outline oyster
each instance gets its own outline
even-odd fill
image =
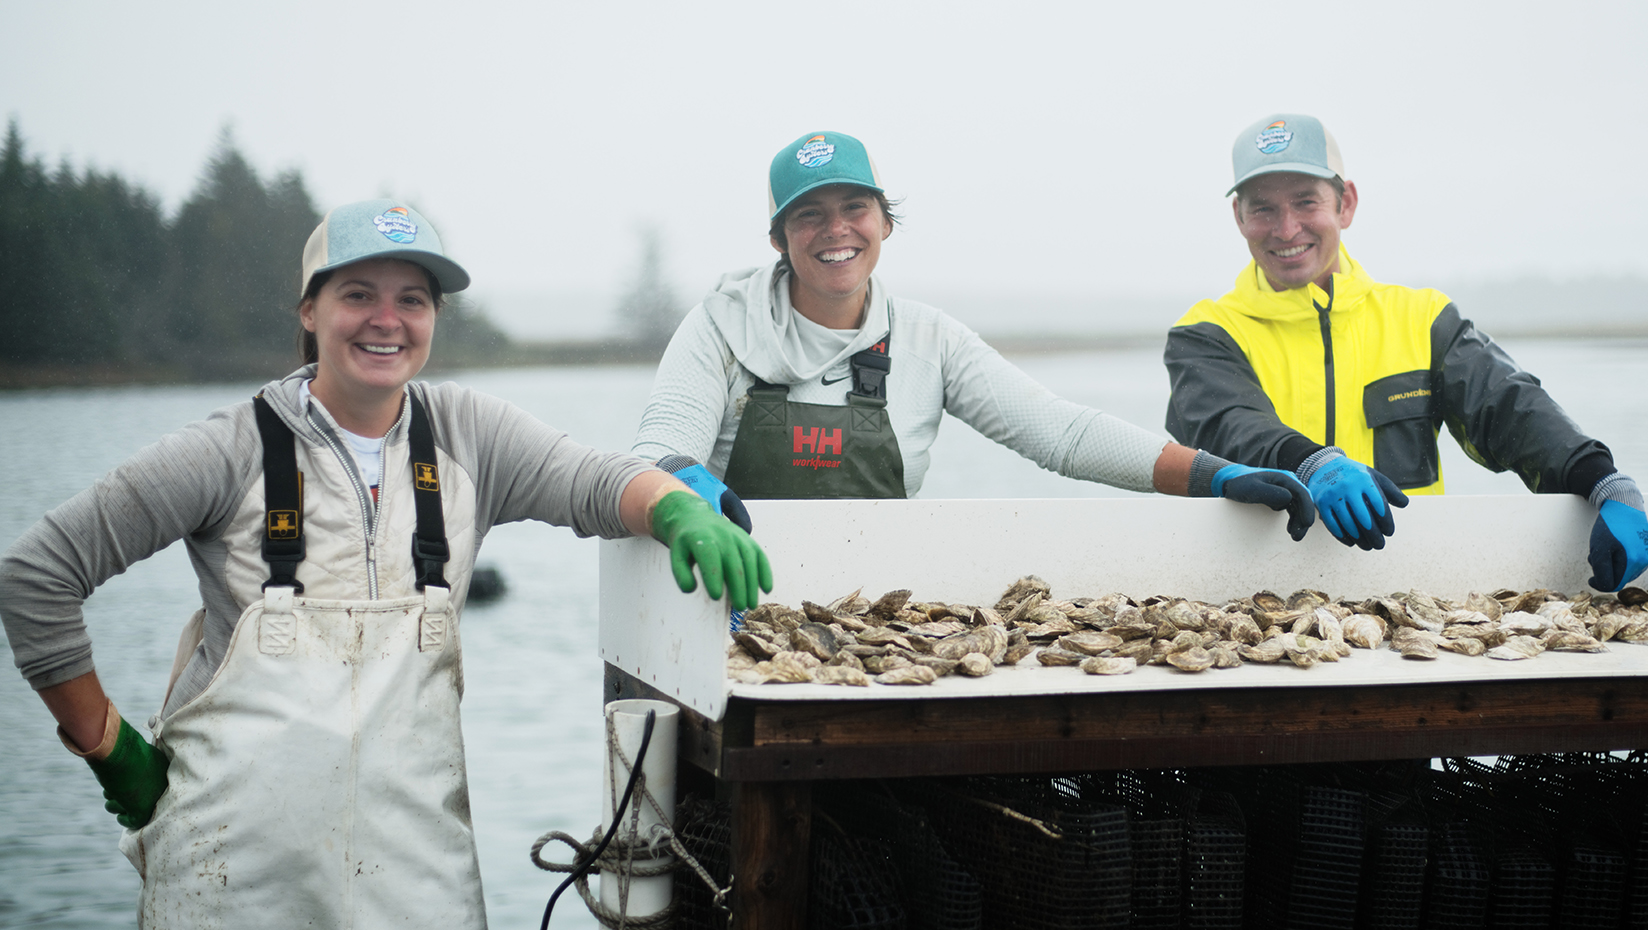
[[[1281,661],[1288,653],[1285,645],[1280,638],[1271,638],[1257,644],[1241,646],[1238,650],[1240,657],[1248,661],[1263,664],[1269,664]]]
[[[808,653],[826,662],[833,658],[841,648],[831,628],[812,622],[800,624],[790,635],[792,649]]]
[[[862,587],[849,594],[837,599],[829,604],[826,608],[835,613],[862,616],[868,613],[871,605],[869,600],[861,596]]]
[[[1034,575],[1026,575],[1014,581],[1001,596],[995,606],[996,611],[1009,611],[1031,596],[1036,596],[1038,601],[1050,594],[1050,586],[1042,579]]]
[[[780,645],[743,630],[733,634],[735,641],[751,655],[758,659],[771,659],[785,650]]]
[[[955,672],[972,677],[981,677],[993,673],[994,665],[989,656],[979,652],[973,652],[962,657],[956,665]]]
[[[1490,658],[1512,661],[1533,658],[1545,649],[1538,639],[1531,636],[1520,635],[1511,637],[1502,644],[1487,651],[1486,655]]]
[[[970,632],[950,636],[933,644],[933,654],[941,658],[958,660],[969,653],[982,653],[989,657],[992,663],[998,662],[1004,657],[1008,647],[1010,635],[1005,628],[997,626],[984,626]]]
[[[786,651],[778,654],[769,661],[757,664],[755,671],[761,674],[765,682],[780,683],[798,683],[812,681],[814,670],[821,667],[821,662],[811,654],[794,651]]]
[[[910,666],[899,668],[877,675],[874,680],[878,683],[885,685],[924,685],[931,684],[936,681],[938,676],[932,669],[921,666]]]
[[[1106,650],[1114,649],[1122,644],[1123,640],[1114,634],[1089,630],[1070,634],[1059,639],[1055,645],[1059,648],[1092,656],[1098,655]]]
[[[873,675],[877,675],[896,670],[909,667],[914,664],[910,659],[902,655],[892,654],[893,655],[872,656],[863,658],[862,663],[866,672]]]
[[[1110,657],[1094,656],[1083,660],[1079,666],[1083,672],[1093,675],[1116,675],[1132,673],[1136,668],[1137,664],[1133,658],[1123,657]]]
[[[1015,665],[1032,651],[1034,647],[1022,631],[1014,629],[1008,633],[1008,645],[1003,656],[1000,661],[1001,664]]]
[[[1071,652],[1053,647],[1046,647],[1036,653],[1037,660],[1044,666],[1076,666],[1089,657],[1080,653]]]
[[[865,612],[887,619],[894,617],[908,602],[912,592],[905,589],[900,589],[885,593],[875,602],[867,607]]]
[[[820,684],[867,687],[871,681],[862,669],[843,665],[828,665],[813,671],[813,681]]]
[[[1546,649],[1551,651],[1598,652],[1608,651],[1602,640],[1587,634],[1558,630],[1554,630],[1540,640]]]
[[[1212,667],[1215,661],[1213,656],[1210,652],[1199,645],[1187,649],[1170,653],[1165,658],[1166,663],[1186,672],[1199,672],[1204,671]]]
[[[1383,621],[1376,617],[1368,614],[1354,614],[1350,619],[1344,622],[1342,630],[1344,639],[1352,645],[1369,649],[1379,648],[1385,637],[1385,626]]]

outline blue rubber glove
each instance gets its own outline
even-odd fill
[[[1282,470],[1255,467],[1230,463],[1219,469],[1211,479],[1211,491],[1214,496],[1238,502],[1263,504],[1273,510],[1287,509],[1289,515],[1288,532],[1294,541],[1302,540],[1315,519],[1315,508],[1308,490],[1292,473]]]
[[[1343,544],[1367,550],[1383,549],[1385,538],[1394,534],[1394,518],[1388,506],[1406,507],[1408,497],[1381,473],[1346,456],[1340,448],[1330,446],[1318,451],[1301,463],[1297,474],[1306,485],[1327,529]]]
[[[1588,583],[1595,589],[1608,592],[1617,591],[1648,568],[1648,518],[1641,493],[1634,481],[1621,473],[1617,472],[1598,482],[1590,496],[1590,501],[1600,509],[1591,534],[1589,561],[1594,573]]]
[[[717,514],[721,514],[748,533],[752,532],[752,523],[746,508],[740,498],[726,485],[712,474],[694,458],[682,455],[671,455],[658,460],[657,467],[675,476],[710,504]]]

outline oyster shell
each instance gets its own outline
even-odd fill
[[[928,685],[936,681],[938,676],[932,669],[921,666],[909,666],[888,671],[878,675],[874,679],[877,683],[885,685]]]
[[[1543,652],[1545,647],[1538,640],[1531,636],[1520,635],[1510,637],[1502,644],[1487,651],[1486,655],[1490,658],[1512,661],[1532,658]]]
[[[983,653],[994,663],[1003,659],[1008,647],[1010,635],[1005,628],[997,626],[984,626],[970,632],[953,635],[933,644],[933,654],[941,658],[958,660],[970,653]]]
[[[980,677],[991,674],[994,669],[994,664],[988,655],[978,652],[974,652],[963,656],[958,662],[955,669],[957,673],[973,677]]]
[[[800,624],[790,635],[791,645],[793,649],[811,654],[821,660],[827,662],[839,652],[841,646],[831,628],[812,622]]]
[[[1215,661],[1213,655],[1199,644],[1188,649],[1170,653],[1165,658],[1166,663],[1186,672],[1199,672],[1204,671],[1212,667]]]
[[[1109,657],[1095,656],[1084,659],[1079,666],[1083,672],[1093,675],[1116,675],[1132,673],[1137,667],[1137,663],[1133,658],[1125,657]]]
[[[1343,624],[1343,635],[1345,640],[1354,646],[1370,649],[1379,648],[1385,637],[1385,623],[1377,617],[1367,614],[1355,614]]]
[[[869,685],[870,679],[862,669],[841,665],[828,665],[813,671],[813,679],[816,683],[828,685],[839,685],[865,687]]]
[[[1046,647],[1036,653],[1037,660],[1044,666],[1076,666],[1089,657],[1080,653],[1071,652],[1054,647]]]

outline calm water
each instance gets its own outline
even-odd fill
[[[467,691],[463,709],[474,815],[490,921],[494,927],[535,927],[554,881],[526,859],[531,840],[551,828],[586,837],[599,820],[601,664],[596,654],[596,545],[559,528],[520,524],[495,528],[481,552],[481,563],[500,567],[512,589],[504,601],[465,611],[464,630]],[[0,672],[0,826],[0,927],[82,928],[131,926],[139,882],[115,847],[118,832],[85,765],[62,750],[45,709],[18,675]],[[40,516],[158,435],[252,394],[257,384],[229,386],[62,390],[0,395],[0,434],[12,438],[0,462],[0,549]],[[179,627],[200,601],[182,546],[173,546],[103,586],[85,605],[103,685],[131,719],[144,720],[160,703]],[[1648,477],[1648,396],[1635,388],[1648,381],[1648,344],[1627,342],[1507,342],[1514,356],[1538,375],[1580,424],[1611,446],[1623,471]],[[542,419],[599,448],[627,448],[651,383],[650,367],[613,367],[461,372],[455,379],[515,402]],[[1168,387],[1157,349],[1029,357],[1017,361],[1059,394],[1159,430]],[[1065,497],[1127,494],[1046,473],[951,420],[940,435],[923,497]],[[1519,480],[1482,471],[1445,441],[1444,471],[1454,494],[1520,493]],[[555,927],[596,927],[571,895],[558,905]]]

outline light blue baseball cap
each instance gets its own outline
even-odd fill
[[[1296,114],[1276,114],[1259,121],[1242,131],[1235,140],[1232,153],[1235,181],[1226,194],[1232,193],[1249,179],[1263,174],[1287,172],[1304,174],[1325,179],[1344,178],[1343,162],[1335,139],[1315,117]]]
[[[300,296],[305,293],[314,275],[367,259],[387,258],[408,261],[419,265],[434,275],[444,293],[456,293],[470,285],[469,275],[460,265],[445,256],[441,241],[434,229],[419,213],[406,204],[391,199],[373,199],[342,205],[328,212],[306,242],[302,257]]]
[[[773,158],[769,172],[769,219],[776,217],[799,196],[818,187],[834,184],[850,184],[884,192],[875,164],[862,143],[851,135],[826,131],[804,135],[782,149]]]

